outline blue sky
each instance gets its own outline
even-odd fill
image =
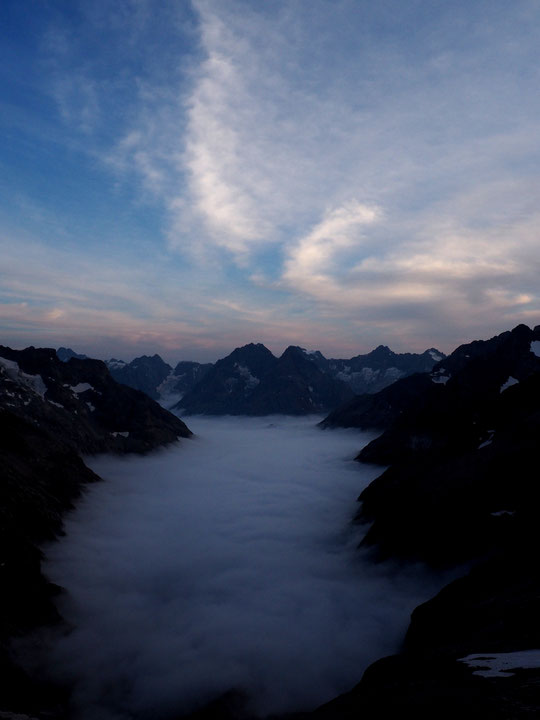
[[[420,1],[304,0],[297,1],[173,0],[4,0],[1,6],[0,119],[0,342],[11,345],[67,345],[100,358],[158,352],[168,359],[212,360],[249,341],[263,342],[277,354],[291,343],[319,349],[329,356],[349,357],[384,342],[397,351],[422,350],[432,344],[447,352],[463,341],[489,336],[523,322],[540,323],[540,4],[535,0]]]

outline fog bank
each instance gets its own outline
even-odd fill
[[[371,566],[356,548],[363,530],[350,524],[358,494],[381,470],[360,465],[352,460],[369,436],[351,430],[321,431],[313,425],[318,418],[193,418],[189,425],[198,437],[144,458],[96,458],[88,463],[106,482],[94,485],[66,522],[67,537],[47,547],[46,574],[69,591],[60,601],[60,611],[73,628],[50,647],[45,663],[54,677],[74,682],[76,715],[82,720],[171,717],[192,710],[233,687],[247,691],[259,714],[309,709],[352,687],[370,662],[397,649],[413,607],[431,595],[443,581],[429,579],[420,567],[402,573],[386,565]]]

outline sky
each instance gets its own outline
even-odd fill
[[[103,358],[159,353],[167,360],[212,361],[249,342],[261,342],[278,354],[290,343],[321,351],[329,357],[350,357],[384,343],[396,351],[421,351],[433,346],[448,353],[460,343],[491,336],[523,322],[533,327],[540,322],[540,119],[540,3],[536,0],[408,0],[117,0],[2,0],[0,16],[0,342],[15,347],[68,345],[80,352]]]

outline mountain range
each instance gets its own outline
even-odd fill
[[[429,372],[436,363],[445,357],[443,353],[432,348],[421,354],[408,353],[396,354],[383,344],[371,352],[345,360],[325,358],[319,351],[308,351],[296,346],[289,346],[278,359],[264,345],[249,343],[213,364],[181,361],[173,368],[158,355],[139,357],[128,363],[113,358],[106,363],[113,378],[119,382],[144,392],[167,408],[173,408],[185,414],[234,415],[262,415],[278,413],[295,415],[328,412],[360,393],[375,393],[399,379],[415,373]],[[64,360],[74,357],[84,358],[69,348],[58,348],[59,359]]]

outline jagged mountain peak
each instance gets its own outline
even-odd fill
[[[75,352],[72,348],[63,347],[59,347],[56,351],[57,356],[61,361],[66,362],[70,360],[73,357],[80,359],[87,359],[89,356]]]
[[[161,358],[157,353],[152,356],[143,355],[134,359],[130,363],[126,363],[116,360],[110,360],[107,364],[109,370],[114,379],[118,382],[133,388],[138,389],[144,392],[157,401],[159,394],[157,389],[172,372],[172,367]]]
[[[313,361],[318,360],[322,360],[326,361],[326,359],[322,353],[318,350],[309,350],[300,346],[294,345],[289,345],[282,354],[281,357],[282,357],[288,354],[296,354],[305,358]]]
[[[381,344],[375,348],[369,355],[380,354],[390,355],[394,355],[395,354],[388,346]]]
[[[446,356],[445,354],[436,348],[432,347],[426,350],[422,355],[425,356],[430,356],[435,362],[439,362],[443,360]]]
[[[303,357],[307,355],[307,351],[299,346],[289,345],[284,351],[280,357],[281,358],[291,355],[295,355]]]
[[[149,355],[144,355],[134,358],[132,362],[130,363],[133,367],[141,365],[157,365],[170,367],[161,357],[158,353],[151,356]]]
[[[265,345],[261,343],[249,343],[247,344],[236,348],[227,356],[223,360],[240,356],[267,357],[276,358]]]

